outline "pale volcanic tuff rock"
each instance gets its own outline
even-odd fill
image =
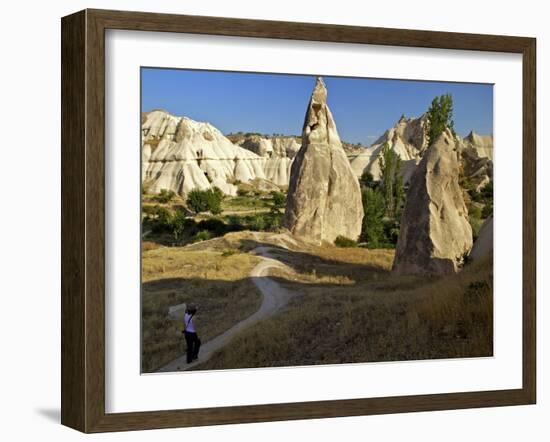
[[[370,172],[375,180],[380,180],[381,176],[380,161],[382,148],[385,142],[402,159],[401,172],[404,183],[408,184],[415,170],[428,146],[427,125],[427,115],[423,114],[420,118],[409,118],[401,117],[395,126],[386,131],[373,145],[351,159],[351,164],[355,173],[359,178],[365,172]],[[464,138],[456,137],[457,146],[460,153],[459,159],[464,175],[470,179],[478,191],[484,187],[493,178],[493,135],[480,135],[472,131],[469,135]]]
[[[472,230],[468,220],[468,213],[458,181],[459,169],[457,142],[450,131],[446,130],[427,150],[412,177],[405,207],[402,217],[400,231],[393,268],[395,272],[402,274],[442,274],[456,272],[461,268],[463,257],[472,249]]]
[[[265,178],[275,184],[282,187],[287,186],[290,178],[290,171],[293,160],[300,147],[295,138],[290,136],[286,137],[282,136],[266,137],[258,135],[252,135],[246,137],[239,142],[240,146],[253,152],[266,159],[264,171]]]
[[[459,141],[460,160],[464,176],[468,178],[478,192],[482,189],[493,179],[493,137],[490,135],[478,135],[472,131],[469,135]]]
[[[175,117],[163,111],[154,111],[145,115],[145,121],[142,125],[142,137],[143,181],[148,183],[149,189],[154,193],[167,189],[183,195],[194,189],[205,189],[215,185],[228,194],[236,195],[236,186],[230,183],[237,181],[248,182],[256,178],[265,178],[265,159],[248,150],[233,144],[216,128],[208,123],[195,121],[185,117]]]
[[[493,135],[480,135],[472,131],[462,140],[465,146],[473,148],[477,154],[481,158],[487,158],[492,161],[493,159]]]
[[[351,162],[352,169],[359,178],[366,171],[371,173],[376,181],[381,178],[380,160],[382,148],[384,143],[388,143],[389,147],[402,159],[402,166],[401,170],[404,182],[408,183],[413,172],[420,160],[423,153],[427,147],[427,117],[425,113],[419,118],[409,118],[401,117],[394,127],[389,129],[368,148],[354,158]]]
[[[356,240],[360,234],[363,214],[360,186],[357,178],[354,174],[342,146],[333,117],[327,105],[327,90],[322,79],[318,78],[308,106],[303,128],[302,145],[296,156],[292,165],[286,208],[283,223],[294,235],[319,243],[325,241],[332,243],[339,235]]]
[[[493,215],[486,219],[481,228],[479,232],[478,238],[476,240],[469,255],[470,259],[475,260],[482,258],[489,255],[493,253]]]

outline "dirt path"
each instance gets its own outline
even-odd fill
[[[161,368],[156,372],[165,372],[182,371],[187,370],[209,359],[213,353],[227,344],[233,337],[236,333],[253,324],[272,315],[281,309],[288,301],[293,293],[285,289],[272,279],[267,277],[270,269],[276,268],[287,269],[286,266],[274,257],[273,248],[268,246],[259,246],[251,251],[262,258],[261,262],[256,265],[250,273],[250,277],[262,294],[263,298],[260,308],[252,315],[239,322],[219,336],[207,342],[202,344],[198,360],[190,364],[186,364],[186,355],[184,354]]]

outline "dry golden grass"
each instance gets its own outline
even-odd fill
[[[318,246],[296,240],[287,234],[243,231],[180,248],[144,246],[143,259],[143,371],[151,371],[182,353],[181,325],[166,318],[167,307],[183,302],[197,302],[201,308],[196,322],[204,343],[258,309],[261,296],[247,276],[259,259],[250,252],[260,246],[269,248],[270,253],[286,265],[286,269],[275,269],[271,277],[296,294],[282,312],[242,331],[230,343],[196,369],[218,369],[256,367],[488,356],[492,355],[493,306],[492,291],[492,259],[469,264],[460,274],[441,277],[397,276],[390,271],[394,250],[369,250],[361,248],[340,248],[328,245]]]
[[[142,272],[143,283],[142,290],[142,371],[151,372],[183,353],[184,347],[181,322],[169,319],[167,314],[169,306],[192,302],[198,304],[199,310],[195,320],[200,338],[205,342],[220,334],[258,309],[261,302],[261,296],[256,287],[247,276],[259,260],[255,256],[238,252],[226,253],[222,251],[190,250],[186,248],[160,247],[143,251]]]
[[[278,282],[301,294],[293,299],[283,312],[239,334],[232,342],[196,369],[238,368],[404,360],[491,356],[493,349],[492,259],[470,265],[460,274],[436,278],[398,277],[386,270],[377,269],[363,261],[365,277],[355,279],[355,284],[344,284],[308,281],[297,280],[291,281],[283,274]],[[343,258],[340,251],[333,250],[325,256],[332,262]],[[387,257],[385,253],[363,255],[367,257]],[[357,277],[358,269],[347,270]],[[359,259],[354,263],[359,266]]]

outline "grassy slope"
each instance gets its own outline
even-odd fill
[[[438,278],[397,277],[389,272],[393,251],[327,248],[310,248],[307,253],[280,253],[280,258],[295,268],[294,274],[278,275],[280,283],[299,293],[282,313],[240,333],[228,346],[196,369],[212,369],[356,362],[487,356],[492,355],[492,260],[474,263],[459,274]]]
[[[183,338],[181,333],[182,325],[167,316],[168,307],[185,302],[193,302],[198,304],[200,309],[195,320],[201,339],[205,342],[229,328],[235,323],[256,311],[261,303],[261,295],[251,280],[247,278],[248,274],[258,261],[257,257],[235,251],[223,254],[223,247],[219,250],[205,250],[197,246],[195,250],[173,247],[162,247],[143,251],[142,331],[142,371],[147,372],[153,371],[181,354],[184,350]]]

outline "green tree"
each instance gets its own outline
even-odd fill
[[[368,188],[375,188],[379,185],[378,184],[374,179],[373,174],[368,171],[365,170],[361,176],[360,180],[360,184],[365,187]]]
[[[171,224],[172,232],[176,240],[177,240],[179,236],[183,233],[187,224],[186,219],[185,213],[181,210],[177,210],[172,217]]]
[[[400,213],[401,204],[404,196],[404,192],[403,181],[401,175],[401,158],[390,148],[387,142],[382,146],[380,163],[381,175],[381,188],[385,203],[385,215],[392,219],[398,217]]]
[[[367,242],[369,247],[375,247],[384,240],[384,225],[383,220],[385,212],[385,202],[383,194],[379,189],[365,188],[362,192],[362,198],[364,213],[362,225],[361,240]]]
[[[428,145],[431,145],[443,132],[448,127],[455,136],[453,116],[453,99],[451,94],[445,94],[434,98],[428,111]]]

